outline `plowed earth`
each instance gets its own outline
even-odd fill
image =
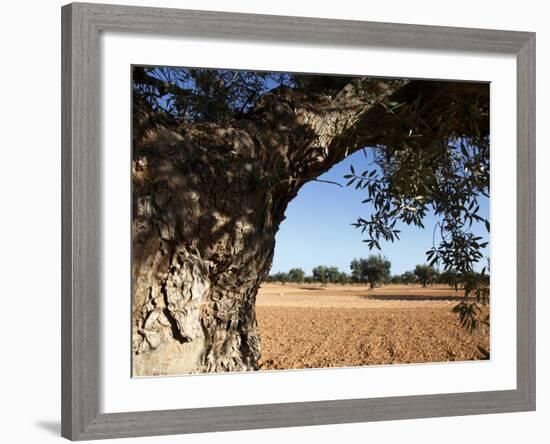
[[[262,345],[261,370],[313,368],[436,362],[480,360],[487,357],[489,350],[489,331],[479,331],[474,335],[460,326],[457,315],[450,311],[460,301],[462,294],[448,287],[442,286],[429,287],[392,285],[374,289],[355,285],[328,285],[264,284],[261,288],[257,300],[256,307]]]

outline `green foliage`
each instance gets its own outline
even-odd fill
[[[306,276],[304,270],[300,268],[293,268],[286,272],[280,272],[270,275],[265,278],[265,282],[296,283],[318,283],[325,284],[330,283],[345,284],[351,282],[351,278],[347,273],[339,271],[337,267],[332,267],[320,265],[314,268],[313,271],[312,276]]]
[[[275,86],[288,85],[294,85],[292,74],[227,70],[195,69],[172,67],[146,67],[134,66],[132,84],[135,97],[139,97],[152,111],[164,113],[167,118],[172,118],[181,121],[219,123],[235,117],[250,110],[264,93]]]
[[[462,288],[464,289],[465,299],[452,310],[459,315],[460,322],[463,327],[474,333],[481,329],[489,328],[490,322],[490,315],[483,312],[482,307],[489,303],[489,296],[490,277],[486,273],[486,267],[479,273],[473,271],[462,276]]]
[[[469,88],[465,85],[443,86],[432,96],[427,81],[425,91],[417,85],[400,99],[385,103],[385,114],[381,113],[378,119],[386,125],[393,121],[393,129],[385,140],[373,144],[373,163],[359,172],[353,166],[345,177],[349,185],[366,193],[363,203],[371,205],[370,217],[358,217],[353,225],[363,233],[369,249],[381,249],[381,241],[397,241],[400,235],[399,224],[405,224],[424,228],[424,219],[430,212],[440,219],[433,232],[433,246],[425,253],[429,266],[441,266],[443,271],[441,279],[458,289],[459,281],[464,287],[466,297],[472,294],[484,293],[489,290],[480,281],[469,278],[483,258],[482,251],[489,243],[471,231],[472,223],[480,223],[490,230],[490,221],[480,216],[480,198],[489,196],[490,161],[489,154],[489,98],[488,87]],[[420,270],[419,281],[425,286],[428,281],[424,270]]]
[[[284,284],[291,281],[289,279],[289,274],[284,272],[279,272],[272,275],[267,276],[265,280],[267,282],[279,282]]]
[[[340,272],[337,267],[331,267],[320,265],[312,269],[312,274],[313,282],[326,283],[341,283],[341,284],[349,282],[349,276],[344,272]]]
[[[480,273],[472,272],[466,274],[462,276],[463,280],[462,282],[464,291],[467,298],[474,299],[478,303],[484,305],[488,304],[489,298],[490,276],[486,272],[486,268],[483,268]]]
[[[299,268],[293,268],[289,270],[288,274],[288,278],[289,282],[301,283],[304,281],[305,277],[305,273],[303,269]]]
[[[401,275],[402,283],[407,285],[416,283],[417,278],[413,271],[406,271]]]
[[[390,283],[393,284],[403,284],[403,279],[402,275],[392,275],[390,279]]]
[[[482,222],[489,230],[489,221],[479,215],[479,199],[480,195],[489,196],[489,141],[487,137],[474,140],[447,141],[430,150],[406,148],[395,152],[388,156],[387,147],[376,148],[374,168],[356,175],[354,167],[345,178],[349,178],[348,185],[366,191],[368,197],[362,202],[371,204],[373,210],[369,218],[359,217],[353,225],[367,235],[365,241],[370,249],[380,249],[380,241],[398,241],[400,232],[397,226],[399,222],[424,228],[423,220],[430,210],[440,219],[434,232],[434,246],[426,252],[429,265],[441,264],[445,271],[452,270],[462,274],[473,271],[475,266],[483,257],[481,250],[489,244],[480,237],[473,234],[470,230],[473,222]],[[439,239],[439,244],[435,243],[436,235]]]
[[[420,264],[415,266],[414,273],[419,283],[425,288],[428,284],[434,284],[439,274],[439,272],[434,268],[427,264]]]
[[[325,283],[329,282],[328,271],[328,267],[319,265],[314,268],[313,267],[312,274],[313,280],[316,282]]]
[[[489,328],[490,324],[490,315],[483,312],[480,304],[476,302],[469,302],[466,299],[454,307],[452,311],[458,315],[461,326],[474,334],[478,332],[481,329]]]
[[[373,289],[376,284],[384,281],[389,280],[391,266],[391,262],[384,256],[380,255],[371,255],[367,258],[353,259],[350,265],[352,272],[352,279],[356,282],[364,283],[368,282]]]
[[[421,93],[407,97],[402,101],[386,104],[386,112],[403,131],[393,132],[393,139],[374,146],[374,163],[358,174],[353,166],[345,177],[348,181],[347,185],[367,193],[363,203],[371,205],[372,212],[369,217],[359,217],[353,225],[365,235],[369,249],[381,249],[381,241],[392,242],[399,239],[401,223],[424,228],[423,220],[429,212],[440,218],[433,232],[433,246],[426,253],[428,264],[415,267],[416,278],[423,286],[438,281],[464,290],[465,300],[454,309],[464,327],[474,331],[489,320],[480,318],[480,306],[488,301],[489,282],[474,271],[483,258],[482,251],[489,243],[471,231],[473,223],[481,223],[489,233],[491,223],[479,214],[481,196],[489,197],[490,173],[489,128],[489,92],[472,95],[470,90],[457,88],[453,91],[449,91],[448,107],[437,107],[437,98],[428,99]],[[437,275],[434,265],[442,267],[441,277]],[[469,296],[476,296],[475,304],[468,301]],[[410,276],[404,281],[410,282]]]
[[[287,73],[226,70],[153,66],[133,66],[132,86],[135,98],[155,112],[164,114],[166,118],[179,121],[220,123],[243,115],[251,110],[263,95],[271,89],[284,86],[306,91],[310,94],[335,94],[351,81],[354,77],[325,76]]]
[[[451,286],[457,291],[460,287],[462,283],[460,274],[452,270],[448,270],[439,274],[437,279],[437,283],[441,284],[445,284]]]
[[[339,272],[339,273],[337,276],[335,283],[344,284],[350,283],[352,282],[351,277],[350,275],[344,272]]]

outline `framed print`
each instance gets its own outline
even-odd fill
[[[62,435],[76,440],[535,410],[535,37],[533,33],[75,3],[62,7],[63,97],[62,135],[63,261],[62,316]]]

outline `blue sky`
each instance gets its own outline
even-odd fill
[[[289,205],[285,214],[286,218],[282,223],[276,238],[275,254],[271,273],[286,271],[294,267],[302,267],[307,274],[311,274],[311,269],[318,265],[336,266],[342,271],[349,272],[349,264],[354,257],[366,257],[377,250],[369,251],[359,230],[350,225],[360,216],[370,216],[370,205],[360,203],[366,196],[366,191],[356,190],[352,187],[339,187],[335,185],[317,182],[310,182],[303,186],[298,195]],[[426,262],[425,252],[432,246],[433,229],[438,220],[432,215],[427,215],[424,221],[426,228],[422,229],[404,224],[399,227],[401,232],[399,241],[381,243],[382,253],[389,258],[392,264],[391,274],[399,274],[412,269],[417,264]],[[335,181],[344,185],[347,181],[342,177],[349,172],[352,163],[359,172],[367,168],[367,160],[362,151],[358,151],[345,159],[319,178]],[[489,217],[489,199],[480,197],[480,216]],[[482,225],[475,225],[472,230],[488,240],[488,234]],[[485,261],[479,268],[485,266]]]

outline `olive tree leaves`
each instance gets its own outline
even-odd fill
[[[433,246],[426,253],[428,265],[442,267],[443,272],[459,278],[466,298],[453,310],[458,314],[462,325],[473,332],[488,324],[488,319],[480,318],[480,306],[488,302],[489,280],[485,267],[481,273],[475,272],[483,258],[483,250],[489,243],[471,230],[474,224],[483,224],[487,231],[491,229],[489,220],[480,215],[480,197],[489,195],[490,172],[488,135],[460,135],[458,131],[442,137],[440,129],[422,127],[411,105],[393,104],[389,103],[386,111],[397,116],[396,122],[406,129],[391,145],[382,144],[369,148],[373,154],[369,168],[358,173],[353,165],[345,176],[348,186],[367,193],[363,203],[369,204],[372,210],[369,217],[359,217],[352,225],[361,230],[369,249],[381,249],[381,241],[398,241],[400,232],[397,227],[402,223],[423,228],[426,215],[434,214],[438,219],[433,235]],[[468,117],[460,116],[471,120],[463,124],[475,129],[475,122],[480,111],[476,109]],[[458,115],[450,114],[446,119],[456,119]],[[442,121],[439,126],[450,124]]]

